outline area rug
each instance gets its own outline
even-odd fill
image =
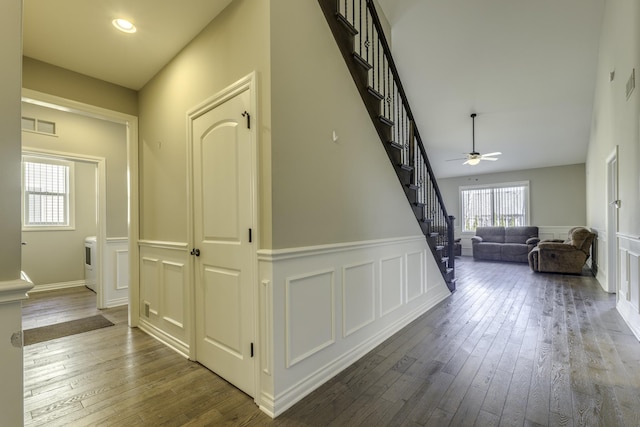
[[[96,315],[91,317],[40,327],[26,330],[23,333],[24,344],[25,346],[41,342],[90,331],[114,325],[108,320],[101,315]]]

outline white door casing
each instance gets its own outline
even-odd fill
[[[249,395],[254,396],[256,380],[254,349],[255,336],[254,289],[256,241],[255,156],[255,136],[251,124],[252,99],[251,84],[241,85],[236,84],[224,93],[214,98],[189,116],[192,171],[193,232],[195,275],[195,359]]]
[[[618,167],[617,146],[615,150],[607,160],[607,210],[606,214],[607,252],[607,287],[606,292],[616,292],[619,296],[618,283],[618,239],[617,235],[618,227],[618,210],[620,202],[618,199]]]

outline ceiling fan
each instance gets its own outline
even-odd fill
[[[463,165],[467,164],[472,166],[478,164],[482,160],[494,161],[498,160],[495,156],[501,155],[501,152],[494,152],[486,154],[481,154],[475,150],[475,121],[476,113],[471,113],[472,123],[472,152],[468,153],[467,154],[466,158],[452,159],[447,161],[466,160]]]

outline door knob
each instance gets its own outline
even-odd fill
[[[200,256],[200,250],[196,248],[194,248],[190,253],[190,254],[195,256],[198,257]]]

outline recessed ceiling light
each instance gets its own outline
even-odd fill
[[[112,23],[117,30],[127,33],[135,33],[137,30],[134,24],[131,22],[125,19],[119,18],[112,20]]]

